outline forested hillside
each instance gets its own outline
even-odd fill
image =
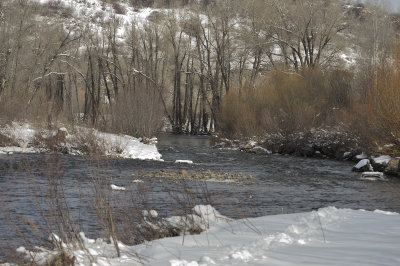
[[[359,133],[366,139],[378,137],[388,124],[398,123],[397,108],[397,87],[385,84],[394,84],[398,74],[395,69],[398,59],[395,47],[398,28],[398,17],[377,6],[357,5],[335,0],[328,1],[256,0],[247,1],[231,0],[200,1],[90,0],[5,0],[0,3],[0,87],[1,117],[2,121],[25,120],[43,123],[51,127],[60,123],[84,123],[97,128],[139,136],[150,136],[167,125],[176,133],[207,133],[216,131],[235,138],[272,133],[287,134],[316,128],[337,127]],[[398,133],[390,131],[389,136],[379,136],[386,143],[397,141]],[[383,105],[390,105],[390,111],[375,111]],[[383,117],[391,123],[378,123]]]

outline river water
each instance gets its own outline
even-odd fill
[[[388,177],[383,181],[371,181],[359,179],[361,174],[350,172],[354,163],[328,160],[272,155],[258,155],[240,152],[236,150],[211,149],[209,137],[195,136],[180,136],[164,135],[159,138],[158,148],[165,162],[159,162],[102,158],[87,158],[79,156],[28,154],[0,155],[0,262],[9,258],[12,250],[21,245],[26,245],[23,235],[27,232],[35,232],[35,226],[47,228],[42,216],[57,215],[46,200],[52,196],[49,184],[56,185],[65,196],[71,216],[83,231],[92,237],[101,236],[100,227],[94,208],[94,181],[102,183],[119,185],[128,188],[126,192],[109,191],[117,210],[130,203],[128,199],[146,198],[146,208],[156,209],[161,215],[179,214],[178,200],[190,207],[195,204],[211,204],[224,215],[235,218],[239,218],[308,211],[328,206],[373,210],[377,209],[400,212],[400,178]],[[220,173],[229,173],[255,177],[241,182],[180,181],[158,178],[146,178],[143,183],[132,182],[142,173],[161,171],[159,170],[198,172],[209,170]],[[174,164],[175,160],[192,160],[194,164]],[[183,191],[191,190],[191,196],[184,195]]]

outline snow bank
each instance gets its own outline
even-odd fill
[[[95,142],[103,149],[106,156],[121,158],[147,160],[155,160],[162,161],[161,156],[156,147],[156,140],[152,139],[151,144],[145,144],[140,141],[142,140],[131,136],[106,133],[95,130],[82,127],[77,127],[75,132],[73,134],[69,134],[66,128],[62,127],[58,131],[64,133],[66,137],[58,141],[57,145],[59,145],[62,150],[70,154],[82,154],[79,147],[81,143],[77,144],[79,138],[95,138]],[[23,153],[38,153],[48,151],[43,143],[36,143],[35,138],[39,135],[45,140],[46,138],[53,137],[57,137],[57,131],[46,130],[37,130],[27,123],[20,123],[14,122],[1,128],[0,129],[0,134],[1,134],[11,139],[19,145],[17,146],[0,147],[0,154]]]
[[[120,244],[121,257],[116,257],[113,245],[100,240],[91,240],[82,235],[86,250],[73,250],[78,265],[87,265],[91,262],[101,265],[203,265],[373,265],[399,265],[400,259],[400,215],[393,213],[378,211],[372,212],[361,210],[339,209],[328,207],[316,211],[304,213],[268,216],[258,218],[230,221],[218,219],[219,215],[211,206],[199,206],[194,209],[203,215],[207,214],[210,221],[214,221],[208,230],[198,235],[185,236],[161,239],[136,246],[127,246]],[[31,254],[42,258],[46,255],[43,250],[40,254]],[[25,249],[19,248],[20,253],[28,254]]]
[[[34,139],[37,132],[31,125],[26,123],[21,123],[13,122],[10,124],[8,124],[3,127],[0,128],[0,133],[5,136],[8,137],[18,144],[18,148],[26,149],[30,143],[32,143]],[[18,150],[20,149],[15,149]]]
[[[131,136],[125,135],[120,135],[108,133],[98,132],[100,131],[94,131],[94,134],[98,140],[98,141],[102,143],[106,149],[106,155],[110,156],[114,156],[120,158],[136,159],[145,160],[156,160],[161,161],[161,155],[156,148],[155,144],[144,144],[138,139]]]

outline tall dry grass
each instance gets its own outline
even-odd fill
[[[84,251],[93,264],[97,262],[90,254],[81,233],[86,226],[87,219],[95,219],[95,223],[99,230],[98,234],[115,247],[115,256],[121,256],[120,243],[131,245],[166,237],[200,233],[203,229],[192,219],[193,215],[192,208],[198,204],[210,204],[211,200],[206,184],[195,186],[183,183],[173,185],[173,191],[168,191],[168,185],[165,191],[166,201],[171,201],[171,212],[188,218],[183,227],[172,224],[165,219],[168,212],[153,204],[152,182],[140,184],[132,183],[126,186],[127,190],[122,192],[111,190],[110,185],[115,178],[110,177],[109,173],[102,172],[105,161],[92,157],[87,162],[91,172],[89,177],[82,177],[83,181],[76,181],[76,187],[73,192],[65,180],[72,177],[67,176],[64,171],[64,162],[61,156],[48,156],[44,161],[39,163],[38,169],[33,169],[29,162],[24,166],[27,177],[27,182],[33,203],[32,215],[25,215],[14,213],[13,209],[1,208],[11,227],[15,229],[16,239],[11,240],[5,247],[0,242],[0,249],[4,251],[6,247],[11,251],[15,252],[15,243],[21,244],[28,250],[37,252],[39,246],[55,251],[54,256],[48,260],[46,265],[74,265],[76,261],[72,252],[77,249]],[[35,265],[35,252],[29,257],[20,258],[21,254],[17,253],[9,258],[20,264]],[[138,263],[145,264],[145,259],[138,254],[130,254],[137,259]],[[77,210],[86,204],[77,206],[78,201],[87,202],[87,208]],[[153,210],[158,210],[159,214],[155,216],[147,214]]]
[[[400,150],[400,41],[399,40],[393,49],[391,62],[382,62],[375,72],[375,77],[373,83],[368,87],[364,103],[364,109],[365,115],[363,119],[364,120],[363,135],[369,143],[371,150],[381,150],[385,145],[390,144],[387,148],[389,153],[399,154]]]
[[[289,134],[295,132],[307,130],[313,127],[331,126],[343,121],[349,124],[352,120],[350,116],[353,99],[351,83],[352,76],[349,72],[344,70],[322,71],[314,68],[296,72],[290,72],[283,70],[274,71],[258,81],[255,87],[245,86],[236,91],[230,92],[224,99],[221,118],[221,128],[224,134],[230,137],[246,137],[268,133],[276,133]]]

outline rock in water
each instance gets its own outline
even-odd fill
[[[379,179],[383,179],[384,177],[384,173],[382,172],[364,172],[361,174],[361,178],[364,179],[375,179],[373,180]]]
[[[374,171],[369,159],[364,159],[360,161],[358,161],[360,162],[353,167],[353,171],[358,172],[372,172]]]
[[[386,167],[392,158],[390,157],[392,156],[384,155],[382,156],[376,157],[372,157],[372,158],[371,162],[374,169],[374,170],[383,171]]]
[[[388,162],[386,167],[384,171],[385,173],[393,175],[400,175],[400,159],[398,156],[397,158],[393,158]]]

